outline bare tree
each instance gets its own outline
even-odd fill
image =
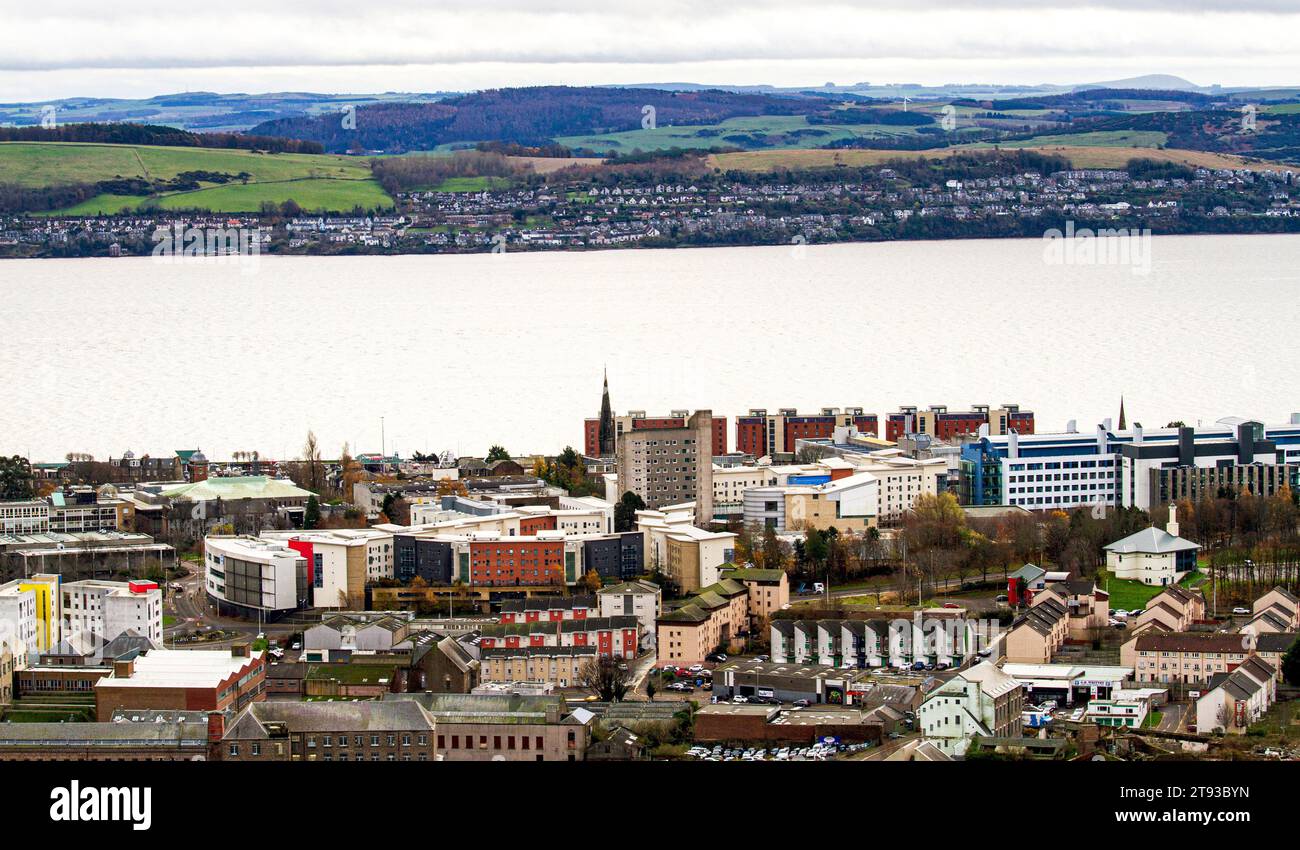
[[[592,692],[602,701],[613,702],[621,700],[628,691],[631,680],[630,669],[612,656],[603,656],[586,661],[578,673],[577,685]]]

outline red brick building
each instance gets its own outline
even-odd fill
[[[469,542],[470,568],[470,583],[476,585],[525,585],[564,584],[565,540],[528,540],[507,537],[495,540]]]
[[[215,711],[241,708],[252,702],[265,699],[265,658],[262,652],[251,652],[247,644],[238,644],[227,650],[197,650],[187,651],[156,649],[129,661],[115,661],[113,674],[100,679],[94,687],[98,717],[108,717],[117,709],[161,709]]]
[[[736,434],[736,450],[757,457],[779,453],[793,453],[798,439],[830,439],[836,427],[851,426],[863,434],[877,434],[878,416],[864,412],[862,408],[850,407],[842,411],[838,408],[822,408],[818,414],[801,414],[792,408],[783,408],[771,415],[764,409],[751,409],[747,416],[737,417]]]
[[[528,622],[552,622],[566,620],[581,620],[595,615],[598,607],[596,597],[588,595],[555,596],[516,600],[507,600],[503,602],[499,622],[504,624]]]
[[[685,428],[689,413],[685,411],[674,411],[671,416],[647,417],[643,411],[632,411],[628,415],[613,417],[615,442],[618,435],[630,430],[673,428]],[[589,457],[601,457],[600,446],[600,418],[589,418],[584,421],[584,456]],[[712,441],[711,450],[713,457],[726,454],[728,445],[726,417],[716,416],[712,420]]]
[[[592,617],[555,621],[545,620],[487,625],[482,628],[479,645],[483,649],[518,649],[532,647],[595,647],[598,655],[636,658],[639,644],[639,622],[634,615]]]
[[[521,518],[519,522],[519,534],[522,536],[533,536],[539,531],[547,530],[552,531],[557,530],[557,517],[553,514],[549,514],[544,516],[526,517]]]
[[[1022,435],[1034,433],[1034,412],[1022,411],[1017,404],[1004,404],[1001,408],[992,409],[987,405],[973,405],[971,411],[949,411],[945,405],[933,405],[924,411],[914,406],[902,406],[899,411],[887,415],[883,438],[890,441],[896,441],[909,432],[925,434],[944,441],[954,441],[964,434],[977,434],[981,425],[989,425],[989,435],[1003,435],[1013,430]]]

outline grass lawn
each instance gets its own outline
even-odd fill
[[[162,624],[166,627],[171,626],[178,622],[178,618],[172,615],[163,615],[162,620]]]
[[[1137,581],[1116,579],[1110,576],[1109,572],[1101,572],[1098,577],[1097,583],[1110,594],[1109,607],[1112,611],[1120,609],[1131,610],[1139,608],[1145,608],[1149,600],[1162,591],[1161,587],[1146,585]]]
[[[1149,600],[1164,589],[1158,586],[1149,586],[1137,581],[1116,579],[1107,571],[1102,571],[1098,576],[1097,583],[1110,594],[1109,608],[1113,611],[1118,609],[1133,610],[1137,608],[1145,608]],[[1178,584],[1184,587],[1194,587],[1207,578],[1198,569],[1186,575]]]
[[[1144,721],[1143,727],[1148,728],[1157,728],[1162,720],[1163,716],[1163,713],[1159,711],[1150,711]]]

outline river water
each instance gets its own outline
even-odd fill
[[[103,458],[202,447],[212,458],[252,449],[274,458],[296,457],[310,428],[331,457],[346,440],[354,452],[375,451],[386,449],[482,453],[495,442],[518,454],[581,447],[581,419],[598,413],[602,371],[607,368],[615,411],[707,407],[730,418],[753,407],[861,406],[882,414],[899,406],[1017,402],[1037,413],[1038,431],[1059,430],[1072,418],[1085,430],[1117,413],[1122,393],[1130,419],[1152,426],[1240,415],[1280,422],[1300,407],[1295,320],[1300,316],[1300,236],[1160,236],[1151,241],[1149,266],[1053,262],[1038,239],[443,256],[259,257],[236,263],[199,260],[172,266],[153,258],[0,261],[0,453],[57,461],[73,450]]]

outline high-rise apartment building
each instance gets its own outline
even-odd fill
[[[711,411],[701,410],[686,418],[682,424],[628,429],[617,436],[618,493],[635,492],[650,509],[688,502],[695,502],[697,516],[706,519],[712,516],[712,452],[715,429]]]

